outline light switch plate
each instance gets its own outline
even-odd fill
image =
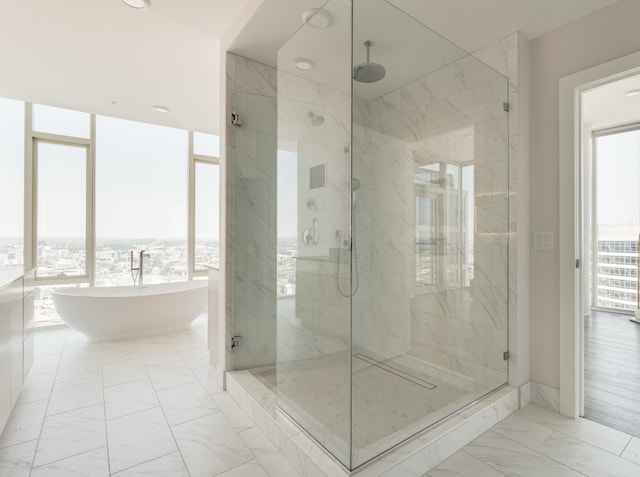
[[[541,251],[550,251],[555,249],[554,238],[554,233],[550,231],[545,231],[541,232],[533,232],[533,249]]]

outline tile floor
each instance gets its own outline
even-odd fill
[[[206,324],[203,316],[195,322],[193,330],[169,335],[92,345],[74,331],[63,329],[38,332],[36,336],[36,361],[15,409],[0,439],[0,476],[21,477],[125,476],[250,477],[297,477],[296,472],[227,394],[217,387],[210,372],[204,339]],[[422,476],[636,476],[640,475],[640,439],[587,420],[571,420],[531,404],[498,424],[438,466]]]

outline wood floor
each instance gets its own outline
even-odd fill
[[[592,310],[591,316],[585,318],[585,418],[592,420],[640,438],[640,325],[630,321],[628,316]]]

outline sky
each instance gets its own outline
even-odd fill
[[[597,179],[597,215],[599,224],[614,225],[640,225],[640,131],[631,131],[625,133],[621,133],[598,137],[596,143]]]

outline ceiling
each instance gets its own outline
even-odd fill
[[[151,0],[152,8],[137,10],[125,6],[118,0],[0,0],[0,96],[211,133],[219,132],[218,99],[220,40],[247,3],[260,0]],[[389,0],[395,5],[467,51],[475,50],[514,31],[520,30],[531,39],[618,0]],[[301,25],[301,14],[309,8],[321,6],[324,2],[317,0],[262,0],[260,7],[231,45],[231,51],[267,64],[275,64],[277,50]],[[373,48],[372,61],[385,62],[383,48]],[[152,110],[153,104],[171,108],[169,113],[162,114]],[[374,17],[381,12],[360,0],[370,8],[363,15]],[[412,58],[417,53],[404,49]]]
[[[633,75],[586,91],[582,96],[582,122],[593,130],[640,122],[640,94],[629,97],[625,94],[631,91],[640,92],[640,75]]]

